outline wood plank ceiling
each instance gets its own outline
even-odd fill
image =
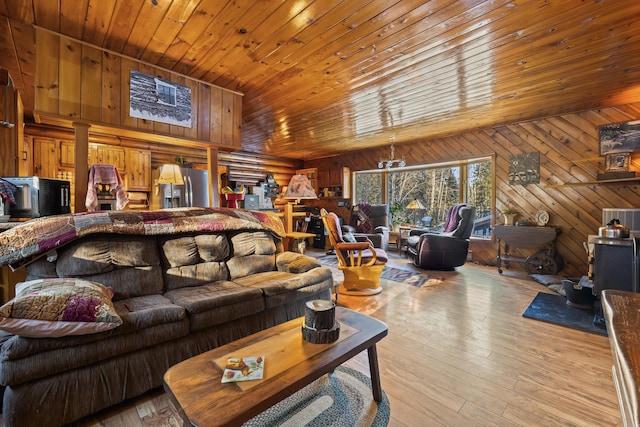
[[[433,0],[429,1],[363,0],[0,0],[0,56],[2,66],[8,69],[22,93],[27,114],[33,109],[34,83],[34,25],[195,78],[243,93],[243,150],[297,159],[313,159],[375,146],[405,143],[456,134],[462,131],[640,100],[640,2],[636,0],[568,0],[564,1],[520,0]]]

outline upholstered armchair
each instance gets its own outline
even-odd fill
[[[450,207],[443,231],[439,233],[426,232],[421,230],[411,230],[408,240],[408,255],[418,267],[425,269],[440,270],[451,270],[466,263],[469,245],[469,239],[473,229],[475,217],[475,208],[464,204],[459,204]]]
[[[379,284],[379,278],[387,261],[387,253],[381,249],[374,248],[371,241],[360,235],[356,241],[349,242],[344,239],[338,216],[334,213],[321,208],[321,216],[327,232],[332,247],[335,251],[338,262],[338,269],[344,273],[344,282],[338,289],[338,293],[349,295],[373,295],[379,293],[382,289]]]
[[[380,248],[387,252],[389,243],[389,231],[390,217],[388,204],[378,204],[358,203],[352,210],[350,224],[342,226],[342,231],[351,233],[358,237],[365,237],[372,241],[375,248]]]

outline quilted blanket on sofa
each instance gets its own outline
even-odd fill
[[[32,258],[87,235],[99,233],[154,235],[237,230],[268,230],[280,237],[286,234],[281,220],[273,213],[224,208],[180,208],[175,209],[148,211],[102,211],[60,215],[38,218],[19,225],[0,234],[0,265],[20,266]]]

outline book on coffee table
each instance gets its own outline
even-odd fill
[[[251,357],[233,357],[227,359],[227,364],[223,373],[221,382],[225,383],[252,380],[261,379],[263,378],[264,364],[264,356],[255,356]]]

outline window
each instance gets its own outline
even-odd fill
[[[486,238],[490,237],[493,207],[492,208],[493,195],[493,169],[491,160],[482,160],[473,162],[467,164],[466,184],[466,202],[476,208],[476,213],[473,236]]]
[[[476,208],[476,220],[472,236],[482,238],[490,238],[490,231],[493,195],[493,161],[491,157],[449,163],[406,168],[396,168],[389,170],[381,170],[356,172],[354,182],[354,202],[389,203],[391,217],[394,224],[406,223],[437,229],[444,224],[449,207],[463,201]],[[409,209],[409,204],[415,199],[425,208]]]
[[[376,171],[374,172],[356,172],[354,181],[355,191],[355,200],[362,201],[367,201],[368,203],[375,204],[383,203],[383,199],[382,195],[383,191],[382,173]]]
[[[156,85],[156,90],[158,98],[158,103],[172,106],[176,106],[176,87],[172,85],[167,84],[159,79],[155,79]]]

